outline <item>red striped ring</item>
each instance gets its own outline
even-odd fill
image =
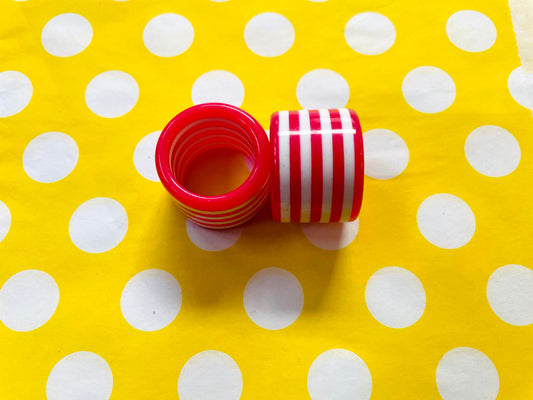
[[[236,107],[221,103],[205,103],[188,108],[173,118],[163,130],[157,143],[155,159],[158,174],[163,185],[175,200],[180,210],[189,218],[199,225],[213,229],[223,229],[237,226],[251,219],[262,207],[268,198],[270,188],[271,158],[270,144],[263,128],[251,115]],[[240,151],[254,161],[250,175],[239,187],[227,193],[216,196],[204,196],[191,192],[183,186],[183,177],[192,161],[202,153],[217,148],[224,148]]]
[[[329,110],[314,110],[282,111],[274,113],[271,118],[270,135],[273,151],[273,168],[271,201],[273,220],[284,222],[343,222],[355,220],[358,216],[361,206],[363,191],[364,169],[364,156],[362,134],[359,120],[354,110],[344,109],[333,109]]]

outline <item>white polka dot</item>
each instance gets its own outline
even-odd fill
[[[46,51],[52,55],[59,57],[69,57],[77,54],[83,51],[91,42],[93,35],[92,27],[87,19],[80,15],[72,13],[65,13],[57,16],[48,21],[42,30],[41,39],[42,44]]]
[[[277,268],[266,268],[256,273],[247,283],[244,294],[244,306],[248,315],[256,324],[265,329],[274,330],[285,328],[292,324],[299,316],[302,310],[304,302],[304,295],[303,290],[297,278],[289,272],[283,269]]]
[[[48,400],[108,400],[111,396],[113,385],[113,376],[110,368],[106,361],[101,357],[94,353],[86,351],[80,351],[68,355],[55,364],[48,377],[46,388],[46,395]]]
[[[91,111],[99,116],[107,118],[112,118],[119,117],[129,112],[135,105],[139,96],[139,88],[134,78],[125,72],[119,71],[106,71],[93,78],[87,87],[85,97],[86,102]]]
[[[112,249],[120,243],[126,234],[128,227],[128,217],[126,211],[121,204],[110,198],[100,197],[91,199],[85,202],[78,207],[73,214],[70,220],[69,229],[70,238],[77,247],[82,250],[89,253],[101,253]]]
[[[76,142],[69,136],[60,132],[48,132],[35,137],[26,147],[23,156],[23,167],[28,176],[38,182],[49,183],[58,181],[64,178],[71,173],[77,163],[79,154]]]
[[[363,135],[365,156],[365,174],[376,179],[390,179],[395,177],[402,173],[407,166],[409,159],[409,151],[407,146],[402,138],[394,132],[386,129],[374,129],[367,132]]]
[[[310,0],[308,1],[315,2],[325,2],[328,0]]]
[[[265,57],[275,57],[281,55],[289,50],[293,44],[295,39],[295,31],[290,21],[284,16],[280,14],[271,12],[267,12],[254,16],[247,24],[244,31],[244,39],[249,49],[256,54]]]
[[[436,373],[436,378],[438,390],[443,400],[492,400],[496,399],[499,389],[499,378],[497,370],[491,360],[483,353],[473,348],[465,347],[460,347],[449,351],[443,356],[439,362]]]
[[[496,126],[481,126],[470,133],[465,143],[465,154],[468,161],[472,167],[480,173],[492,177],[499,177],[507,175],[514,171],[518,167],[521,157],[521,152],[519,144],[513,135],[503,128]]]
[[[496,28],[493,22],[485,15],[477,11],[468,10],[464,10],[454,13],[448,20],[446,26],[446,33],[451,42],[460,49],[470,52],[481,52],[487,50],[492,47],[496,40],[497,36]]]
[[[161,131],[155,131],[143,137],[138,143],[134,151],[133,160],[136,168],[140,175],[149,180],[156,182],[160,182],[155,165],[155,153],[156,147]]]
[[[227,249],[236,243],[240,236],[242,231],[242,227],[239,227],[221,230],[216,230],[204,228],[187,219],[186,226],[187,233],[191,241],[198,247],[207,251],[219,251]]]
[[[9,209],[6,204],[1,201],[0,202],[0,242],[4,240],[4,239],[7,235],[10,229],[11,225],[11,214]]]
[[[452,105],[456,96],[456,87],[452,78],[444,71],[438,68],[430,66],[423,66],[414,69],[407,74],[403,81],[402,88],[403,95],[408,104],[413,108],[418,111],[426,113],[437,113],[445,110]]]
[[[307,73],[301,77],[297,85],[296,93],[299,104],[304,108],[308,109],[335,108],[342,108],[346,106],[350,96],[350,89],[348,83],[341,75],[334,71],[327,69],[316,69]]]
[[[33,87],[31,81],[23,74],[17,71],[5,71],[0,73],[0,93],[2,94],[0,97],[0,117],[8,117],[16,114],[23,110],[29,103],[33,94]]]
[[[513,325],[522,326],[533,324],[533,270],[519,265],[507,265],[497,269],[490,277],[487,286],[487,296],[490,306],[499,318],[508,323]]]
[[[304,234],[311,243],[320,248],[326,250],[337,250],[345,247],[352,243],[357,235],[359,227],[359,221],[358,219],[354,221],[343,223],[311,223],[301,224]]]
[[[26,270],[15,274],[6,281],[0,290],[0,320],[10,329],[17,331],[30,331],[38,328],[45,324],[53,315],[58,305],[59,299],[59,290],[57,285],[53,278],[45,272],[37,270]]]
[[[180,400],[239,400],[242,392],[243,382],[241,372],[236,362],[229,356],[223,352],[212,350],[207,350],[199,353],[190,358],[183,367],[179,375],[178,384],[178,392]]]
[[[424,312],[426,303],[426,299],[424,287],[417,277],[412,273],[405,269],[397,267],[388,267],[379,270],[373,274],[366,285],[365,294],[365,298],[367,306],[372,316],[382,324],[388,327],[395,328],[404,328],[412,325],[418,321]]]
[[[533,111],[533,73],[529,73],[524,71],[522,67],[519,67],[512,71],[508,79],[508,87],[511,94],[515,101],[524,107],[528,108]]]
[[[214,70],[203,74],[193,84],[191,95],[193,103],[196,104],[211,102],[218,102],[230,104],[239,107],[242,103],[244,99],[244,86],[238,77],[230,72],[222,70]]]
[[[352,17],[346,24],[344,33],[345,39],[349,46],[356,52],[366,55],[377,55],[385,52],[392,47],[396,39],[396,31],[393,23],[384,15],[374,12],[363,12]]]
[[[191,23],[184,17],[180,15],[172,13],[166,13],[157,16],[151,19],[144,28],[143,37],[144,44],[149,51],[155,55],[162,57],[173,57],[183,53],[190,47],[193,42],[194,36],[194,29]]]
[[[472,238],[475,232],[476,226],[475,217],[470,207],[460,198],[450,194],[442,193],[433,195],[425,199],[420,206],[417,213],[417,221],[418,227],[423,236],[432,244],[441,248],[450,249],[458,248],[468,243]]]
[[[155,331],[163,328],[170,324],[178,314],[181,307],[182,299],[181,287],[173,275],[163,270],[157,269],[148,269],[137,274],[128,281],[122,293],[121,300],[121,310],[123,315],[127,322],[135,328],[144,331]]]
[[[310,368],[308,374],[308,388],[309,394],[312,400],[366,400],[370,399],[372,391],[372,376],[365,362],[358,356],[352,352],[344,349],[332,349],[321,354],[315,359]]]

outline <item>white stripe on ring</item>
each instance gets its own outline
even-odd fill
[[[321,126],[322,152],[323,170],[323,189],[322,208],[320,222],[329,222],[332,208],[333,160],[333,145],[331,124],[331,120],[329,110],[325,109],[320,109],[319,111]]]
[[[280,111],[278,114],[278,139],[279,143],[278,147],[279,155],[280,196],[280,217],[281,222],[290,222],[290,143],[289,120],[289,111]]]
[[[309,111],[305,110],[299,110],[299,132],[298,132],[300,139],[300,160],[301,182],[301,205],[300,222],[310,222],[311,210],[311,174],[312,168],[311,145],[310,120]]]
[[[344,108],[345,109],[339,109],[343,133],[344,163],[344,191],[342,212],[340,220],[349,221],[353,205],[355,169],[354,129],[349,110]]]

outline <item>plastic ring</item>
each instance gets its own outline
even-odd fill
[[[282,111],[273,114],[271,118],[270,134],[273,151],[273,168],[271,201],[273,220],[284,222],[343,222],[355,220],[358,216],[362,202],[364,173],[364,156],[362,134],[359,120],[354,110],[344,109],[316,110]]]
[[[271,147],[264,130],[254,118],[239,108],[224,103],[205,103],[188,108],[173,118],[162,131],[156,149],[156,168],[162,184],[175,200],[180,210],[190,219],[201,226],[214,229],[222,229],[237,226],[251,219],[267,201],[270,188],[271,158]],[[183,177],[193,159],[204,152],[216,148],[230,148],[240,151],[252,159],[253,165],[250,175],[239,187],[227,193],[216,196],[204,196],[191,192],[183,186]]]

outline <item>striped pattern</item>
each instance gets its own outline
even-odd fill
[[[271,199],[273,219],[283,222],[342,222],[355,220],[358,216],[362,201],[364,168],[362,135],[358,117],[354,111],[347,109],[333,109],[331,110],[315,110],[281,111],[272,115],[270,132],[274,158],[274,166]]]
[[[169,147],[168,164],[176,182],[180,184],[180,192],[186,191],[181,185],[184,180],[184,176],[197,156],[212,149],[229,148],[239,151],[254,161],[254,169],[265,169],[263,171],[250,174],[260,183],[254,187],[250,185],[244,189],[250,179],[234,191],[223,195],[212,197],[213,202],[204,201],[205,208],[201,209],[194,206],[195,198],[202,197],[205,201],[210,198],[189,192],[181,197],[173,196],[179,208],[190,220],[201,226],[212,229],[226,229],[240,225],[252,218],[264,206],[270,194],[270,173],[271,165],[270,161],[265,165],[259,166],[255,160],[260,157],[260,152],[266,152],[270,158],[270,146],[264,131],[254,132],[228,119],[218,118],[196,119],[193,124],[188,124],[182,129],[176,129]],[[233,200],[234,206],[230,208],[221,208],[220,203],[215,200],[225,197],[228,203]],[[260,147],[260,139],[264,140],[266,147]],[[236,202],[237,197],[241,203]],[[255,137],[259,135],[265,138]]]
[[[211,229],[229,229],[240,225],[246,222],[255,216],[267,201],[269,193],[269,185],[267,181],[264,187],[248,202],[242,206],[234,209],[221,211],[209,211],[194,209],[174,199],[180,211],[186,215],[190,220],[203,227]]]

